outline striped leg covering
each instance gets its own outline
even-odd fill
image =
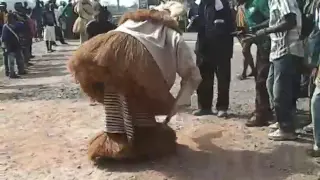
[[[117,93],[111,92],[104,92],[104,103],[106,119],[105,122],[106,127],[105,131],[109,133],[115,133],[126,134],[129,142],[131,142],[134,137],[134,126],[156,126],[156,121],[154,115],[149,114],[151,113],[144,112],[140,109],[138,104],[130,104],[125,96]]]

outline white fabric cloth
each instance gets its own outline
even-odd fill
[[[223,9],[224,7],[221,1],[222,0],[215,0],[215,9],[218,11]]]
[[[187,92],[188,96],[184,93],[184,97],[189,96],[190,97],[193,92],[198,86],[202,79],[198,68],[196,64],[194,53],[190,49],[186,43],[183,39],[182,35],[174,30],[167,27],[161,24],[154,24],[148,21],[140,22],[135,22],[131,20],[127,20],[127,21],[118,27],[115,31],[120,31],[131,35],[138,39],[142,43],[143,43],[148,50],[151,54],[159,67],[165,80],[166,80],[169,87],[172,87],[175,81],[176,77],[176,72],[182,79],[183,85],[182,89]]]
[[[54,26],[45,26],[44,31],[44,40],[47,41],[56,41],[55,28]]]
[[[58,21],[59,16],[61,16],[63,12],[64,8],[64,7],[60,5],[58,8],[56,13],[57,19]]]

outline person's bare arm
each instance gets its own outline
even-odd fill
[[[269,26],[269,19],[266,20],[261,23],[254,26],[250,28],[250,31],[255,32],[258,30],[265,28],[268,28]]]
[[[265,29],[266,33],[266,34],[282,32],[291,30],[292,29],[297,25],[296,16],[296,14],[292,13],[290,13],[286,15],[285,14],[284,18],[277,26],[269,27]]]

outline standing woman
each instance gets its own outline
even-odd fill
[[[90,4],[90,0],[79,0],[77,4],[75,5],[74,10],[78,15],[78,17],[73,26],[73,32],[75,33],[79,33],[80,35],[80,42],[81,44],[85,42],[88,38],[86,31],[86,24],[93,19],[94,11],[94,10],[91,3]]]

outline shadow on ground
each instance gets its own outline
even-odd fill
[[[210,133],[190,140],[197,144],[197,150],[192,149],[184,145],[179,145],[178,152],[176,156],[151,162],[139,163],[116,163],[114,162],[100,165],[99,168],[114,171],[135,172],[140,171],[153,170],[161,173],[168,177],[180,180],[196,179],[207,180],[283,180],[289,177],[293,174],[301,174],[306,175],[315,174],[319,166],[312,162],[306,157],[304,148],[290,145],[285,145],[277,146],[272,152],[266,153],[244,150],[233,150],[223,149],[210,142],[213,138],[217,138],[217,133]]]
[[[28,74],[27,74],[23,76],[24,79],[39,78],[47,77],[60,76],[64,76],[70,73],[68,73],[68,72],[65,64],[61,64],[39,65],[35,64],[35,65],[28,68]]]

